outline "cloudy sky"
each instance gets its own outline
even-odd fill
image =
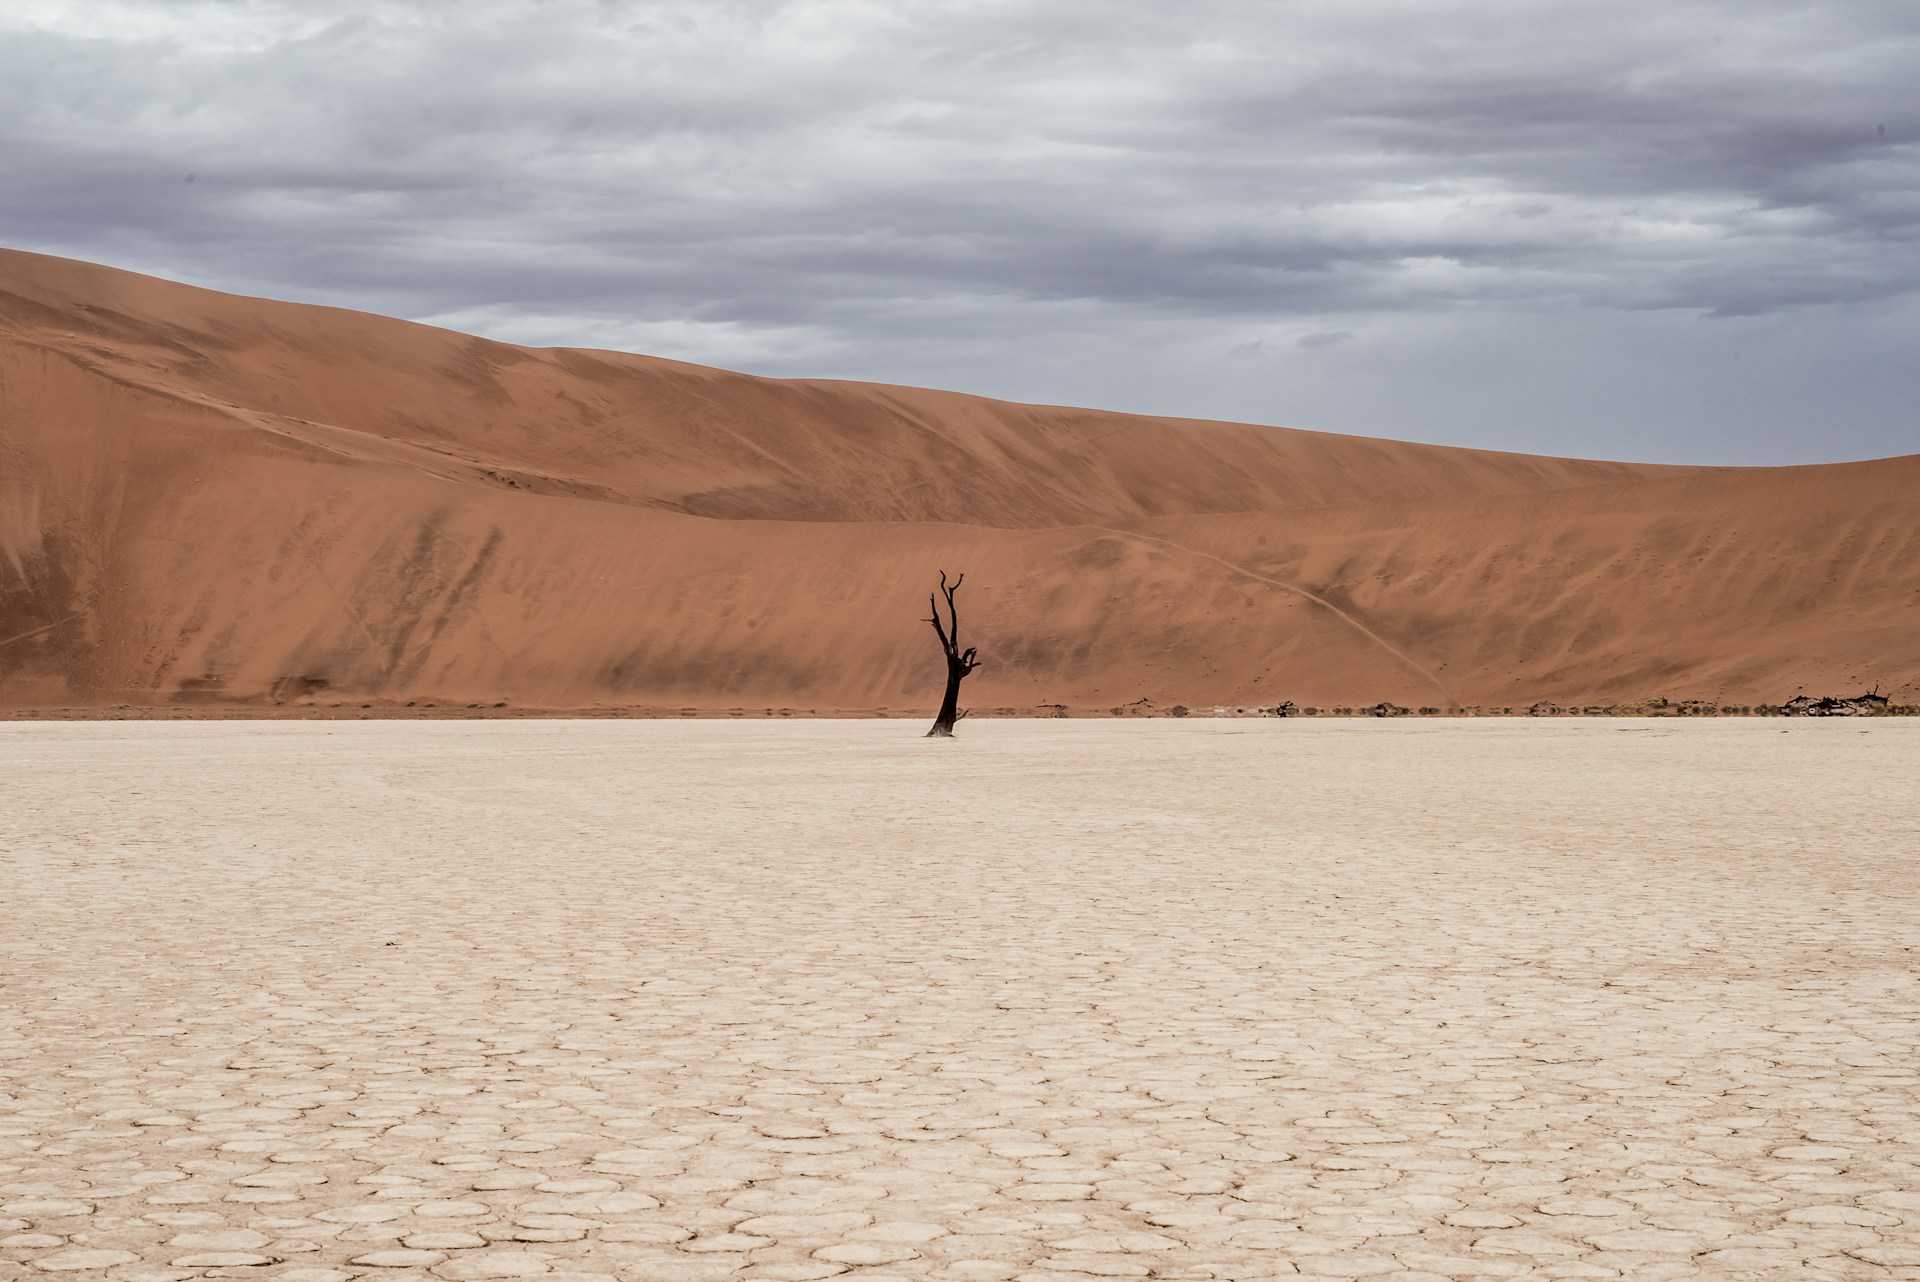
[[[697,0],[179,0],[8,0],[0,9],[0,242],[230,289],[401,315],[520,342],[618,347],[762,373],[876,379],[1048,401],[1554,453],[1685,462],[1793,463],[1920,452],[1920,5],[1910,0]]]

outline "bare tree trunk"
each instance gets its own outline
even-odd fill
[[[961,681],[965,674],[964,670],[949,661],[944,697],[934,723],[927,737],[951,737],[958,718],[958,698]]]
[[[952,737],[956,722],[964,715],[958,708],[958,698],[961,681],[978,666],[975,648],[960,649],[957,616],[953,597],[964,579],[964,574],[957,576],[952,584],[948,585],[946,573],[941,571],[940,593],[944,595],[948,617],[944,627],[941,619],[938,596],[930,595],[931,616],[929,620],[940,639],[947,666],[947,679],[942,704],[927,737]]]

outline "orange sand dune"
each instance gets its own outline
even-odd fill
[[[938,699],[940,659],[920,616],[938,568],[967,570],[962,619],[987,662],[966,688],[974,706],[1313,703],[1501,704],[1701,697],[1749,703],[1876,682],[1893,693],[1920,694],[1920,458],[1795,469],[1682,469],[1542,458],[1253,427],[1009,404],[955,394],[848,383],[769,380],[618,353],[523,349],[375,316],[228,296],[80,263],[0,250],[0,710],[132,704],[507,703],[513,707],[920,708]]]

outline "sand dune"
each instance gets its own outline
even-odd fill
[[[920,614],[937,568],[966,570],[963,619],[987,661],[966,690],[974,706],[1401,702],[1420,705],[1617,702],[1656,696],[1752,703],[1865,684],[1920,695],[1920,458],[1793,469],[1677,469],[1470,451],[1270,428],[1016,405],[949,393],[848,383],[768,380],[620,353],[524,349],[379,317],[218,294],[66,260],[0,251],[0,709],[141,704],[296,706],[313,700],[563,707],[917,709],[937,698],[941,665]]]

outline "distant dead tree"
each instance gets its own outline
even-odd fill
[[[941,570],[939,594],[930,594],[931,624],[939,637],[947,667],[947,677],[942,705],[927,737],[952,737],[956,722],[961,716],[957,703],[961,681],[978,666],[975,647],[960,650],[955,594],[964,580],[964,574],[959,575],[949,586],[946,573]],[[944,595],[947,611],[947,622],[943,627],[938,597]]]

